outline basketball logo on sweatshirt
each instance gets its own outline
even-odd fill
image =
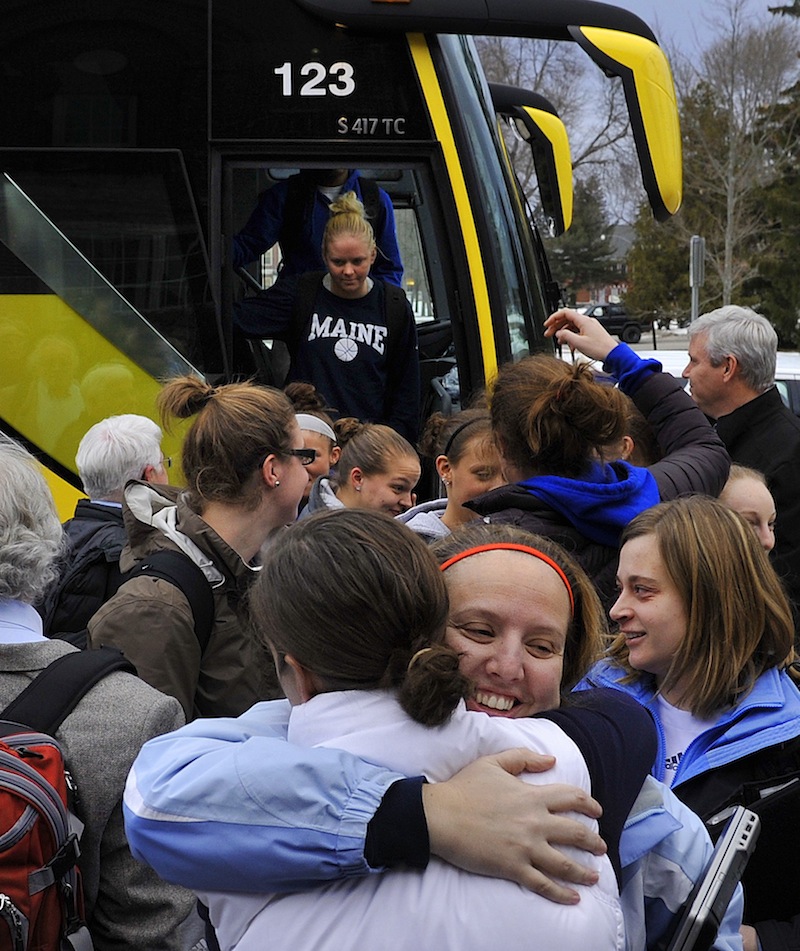
[[[334,353],[342,362],[350,362],[357,356],[358,350],[358,344],[351,338],[341,338],[334,344]]]

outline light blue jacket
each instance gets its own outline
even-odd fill
[[[753,753],[793,739],[800,734],[800,692],[786,672],[773,667],[760,676],[749,693],[733,708],[722,716],[715,725],[693,740],[682,755],[672,783],[673,788],[701,774],[739,760]],[[654,681],[649,676],[627,684],[620,683],[626,672],[610,661],[599,661],[579,684],[577,689],[595,686],[616,688],[626,693],[651,711],[657,727],[659,748],[653,771],[655,777],[663,782],[665,775],[665,741],[663,728],[658,717]]]
[[[293,891],[324,881],[383,871],[369,867],[364,857],[366,828],[388,787],[402,776],[331,748],[300,749],[287,743],[288,701],[260,702],[240,718],[197,720],[178,731],[149,741],[140,754],[129,777],[124,802],[126,828],[132,852],[165,879],[202,891]],[[625,826],[620,845],[623,868],[623,904],[630,951],[642,951],[645,918],[649,943],[655,942],[685,900],[711,853],[711,843],[699,819],[680,804],[665,786],[648,780]],[[738,932],[743,904],[738,890],[714,946],[719,951],[742,951]]]

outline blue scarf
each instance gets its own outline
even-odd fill
[[[536,476],[518,484],[563,516],[583,535],[592,541],[611,547],[618,547],[620,534],[627,523],[642,511],[660,502],[659,491],[655,480],[649,469],[618,462],[613,465],[594,462],[583,480],[556,476]]]

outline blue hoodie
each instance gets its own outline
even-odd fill
[[[587,538],[605,546],[616,547],[622,530],[632,518],[661,500],[655,479],[648,469],[621,462],[606,465],[594,461],[583,479],[554,476],[538,476],[522,481],[520,485],[560,514]]]

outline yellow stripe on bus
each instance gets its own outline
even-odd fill
[[[86,497],[84,493],[62,479],[43,465],[41,465],[42,472],[52,492],[61,521],[65,521],[72,516],[79,499]]]
[[[20,433],[38,450],[52,457],[68,469],[75,472],[75,456],[80,439],[92,425],[107,416],[124,413],[136,413],[158,421],[155,399],[162,385],[99,333],[55,294],[0,294],[0,423]],[[46,475],[56,496],[60,516],[71,517],[80,492],[51,472]],[[186,426],[180,425],[176,434],[164,437],[163,452],[179,462],[181,435]],[[175,482],[181,477],[174,466],[169,474]]]
[[[488,290],[473,212],[447,111],[425,37],[421,34],[408,34],[408,41],[437,138],[442,149],[454,195],[467,256],[477,314],[485,377],[487,382],[495,376],[497,369],[497,359]]]

